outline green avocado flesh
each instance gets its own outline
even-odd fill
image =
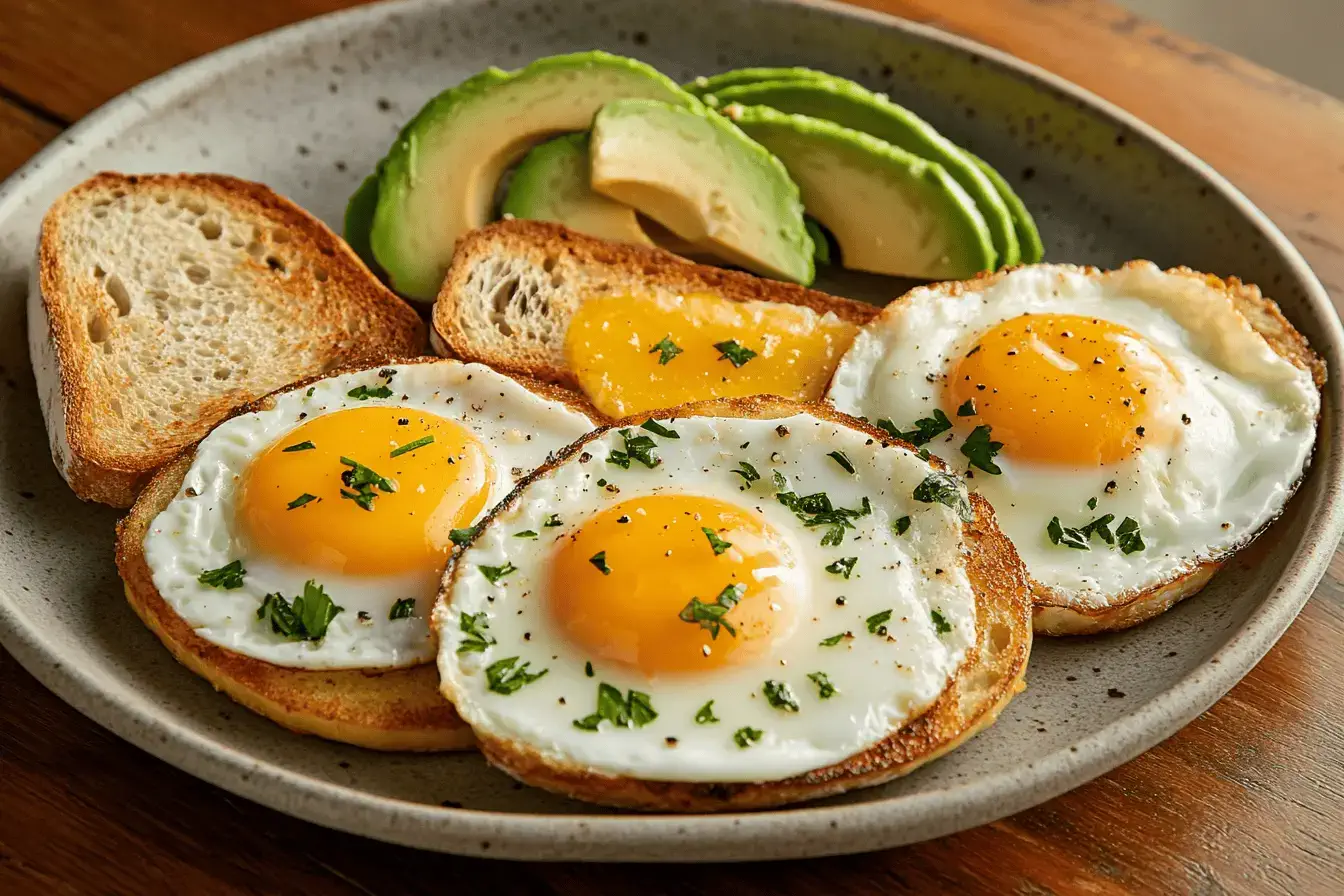
[[[686,91],[700,98],[705,99],[724,89],[741,85],[773,81],[820,80],[824,81],[837,80],[836,76],[816,70],[803,67],[754,67],[731,70],[711,76],[700,76],[683,86]]]
[[[997,170],[975,155],[963,150],[970,159],[976,164],[995,187],[1006,203],[1020,247],[1020,262],[1024,264],[1034,264],[1040,262],[1044,256],[1044,247],[1037,227],[1032,216],[1021,199]]]
[[[945,138],[926,122],[906,109],[851,82],[838,78],[824,79],[813,77],[806,80],[783,80],[741,84],[720,89],[706,103],[721,110],[734,102],[746,106],[767,106],[781,112],[832,121],[840,126],[868,134],[920,158],[940,164],[972,198],[990,230],[999,265],[1013,265],[1020,261],[1019,243],[1008,205],[987,176],[966,153]]]
[[[367,176],[348,201],[343,224],[344,235],[347,242],[360,258],[372,269],[377,271],[377,263],[368,240],[378,199],[378,175],[375,173]]]
[[[641,99],[626,99],[607,103],[594,118],[591,139],[591,180],[593,189],[642,213],[689,242],[753,272],[806,285],[814,279],[813,244],[805,228],[799,190],[779,160],[720,115],[702,107],[688,107]]]
[[[806,209],[834,235],[844,267],[881,274],[929,279],[960,279],[992,267],[996,255],[988,226],[972,198],[940,165],[920,158],[872,136],[826,120],[782,113],[767,107],[730,106],[726,111],[742,130],[781,160],[800,189]]]
[[[593,191],[589,179],[589,138],[587,134],[570,134],[547,141],[531,149],[514,171],[500,211],[517,218],[558,222],[577,231],[601,238],[643,245],[653,245],[652,241],[639,223],[634,209]]]
[[[367,240],[372,255],[395,290],[410,298],[426,302],[434,300],[459,236],[492,220],[494,193],[504,172],[538,142],[559,134],[587,130],[597,110],[614,100],[635,97],[659,100],[672,106],[699,107],[698,101],[652,67],[628,58],[596,51],[544,58],[512,73],[490,68],[433,98],[404,128],[378,170],[377,202]]]

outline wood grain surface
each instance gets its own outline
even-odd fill
[[[938,841],[864,856],[747,866],[659,867],[506,864],[421,853],[324,830],[249,803],[177,771],[112,736],[64,705],[0,651],[0,894],[164,893],[367,894],[464,892],[589,894],[594,892],[787,894],[987,891],[995,893],[1340,893],[1344,888],[1344,556],[1336,554],[1328,576],[1297,622],[1243,683],[1182,732],[1117,771],[1033,810]],[[1302,250],[1338,303],[1344,298],[1344,104],[1221,51],[1181,38],[1098,0],[860,0],[864,5],[938,25],[1003,49],[1075,81],[1146,119],[1212,163],[1266,210]],[[126,88],[177,63],[268,29],[350,4],[347,0],[0,0],[0,177],[5,176],[70,123]]]

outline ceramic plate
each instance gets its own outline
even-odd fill
[[[1308,598],[1341,534],[1340,326],[1322,288],[1293,247],[1243,196],[1183,149],[1095,97],[1004,55],[924,27],[836,5],[769,2],[597,0],[536,3],[519,0],[415,1],[357,9],[276,32],[196,61],[126,93],[73,128],[0,188],[0,357],[9,386],[0,390],[0,639],[34,675],[82,712],[158,757],[238,794],[318,823],[400,843],[459,853],[536,859],[713,860],[806,856],[870,850],[948,833],[1026,808],[1097,776],[1175,732],[1229,689],[1275,641]],[[1220,573],[1204,593],[1136,631],[1101,638],[1037,642],[1024,692],[991,729],[948,757],[894,784],[784,811],[693,818],[612,813],[523,788],[471,755],[386,756],[292,735],[236,706],[176,664],[138,622],[122,598],[112,559],[114,511],[76,501],[51,466],[24,347],[23,304],[39,216],[58,194],[99,169],[220,171],[264,181],[335,224],[346,197],[388,146],[400,125],[434,93],[491,64],[512,68],[542,55],[595,47],[638,56],[678,79],[750,64],[806,64],[856,79],[908,106],[1003,171],[1037,213],[1050,259],[1111,265],[1139,256],[1259,282],[1329,361],[1332,375],[1315,466],[1282,521]]]

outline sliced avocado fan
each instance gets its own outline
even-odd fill
[[[988,226],[970,195],[940,166],[867,134],[821,119],[782,113],[767,107],[731,105],[724,112],[746,133],[780,159],[798,185],[808,212],[834,235],[845,267],[880,274],[930,279],[961,279],[992,267],[996,255]]]
[[[542,58],[512,73],[491,68],[436,96],[406,125],[378,169],[377,202],[369,228],[368,247],[394,289],[414,300],[433,301],[459,236],[491,220],[494,194],[502,174],[533,145],[556,134],[586,130],[598,109],[615,99],[637,97],[656,99],[673,106],[700,106],[699,102],[653,68],[635,60],[595,51]],[[360,241],[357,234],[350,230],[346,236],[354,245]]]
[[[706,247],[722,258],[758,274],[810,285],[814,276],[813,245],[804,223],[799,190],[779,160],[722,116],[703,107],[686,107],[645,99],[625,99],[607,103],[594,118],[591,139],[591,181],[593,189],[632,207],[696,246]]]
[[[1019,243],[1008,206],[991,181],[966,153],[912,112],[852,82],[838,78],[823,79],[812,77],[806,80],[767,81],[727,87],[716,91],[706,103],[718,109],[736,102],[744,106],[767,106],[782,112],[829,120],[843,127],[869,134],[917,156],[942,166],[973,199],[989,227],[999,265],[1014,265],[1020,261]]]
[[[591,187],[589,176],[589,137],[585,132],[555,138],[532,148],[514,171],[500,211],[518,218],[558,222],[583,233],[601,238],[643,245],[653,245],[652,241],[640,224],[633,208],[595,192]]]

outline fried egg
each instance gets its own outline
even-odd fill
[[[977,642],[977,601],[967,569],[962,520],[972,512],[960,484],[905,447],[889,445],[840,420],[804,412],[794,403],[780,416],[686,416],[611,427],[570,448],[493,512],[475,540],[453,559],[434,616],[444,692],[483,741],[532,754],[539,765],[649,781],[716,782],[774,781],[841,762],[884,740],[939,699]],[[544,776],[512,769],[525,780],[545,784]]]
[[[1037,584],[1038,598],[1090,611],[1136,598],[1242,546],[1280,513],[1311,459],[1320,404],[1310,349],[1257,290],[1187,271],[1164,272],[1148,262],[1136,262],[1108,273],[1068,266],[1033,266],[975,281],[918,288],[892,304],[859,335],[834,374],[827,398],[840,410],[868,418],[946,460],[989,500]]]
[[[275,395],[256,410],[225,420],[200,443],[179,493],[154,520],[142,544],[155,587],[172,608],[204,639],[234,652],[282,666],[315,669],[404,667],[432,660],[434,651],[426,619],[453,541],[462,539],[483,511],[507,494],[517,479],[592,426],[585,416],[481,365],[435,359],[344,373]]]

